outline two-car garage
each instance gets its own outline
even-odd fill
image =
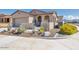
[[[27,12],[19,11],[20,10],[16,11],[16,12],[12,14],[13,24],[15,26],[19,26],[23,23],[28,23],[29,19],[29,14]]]

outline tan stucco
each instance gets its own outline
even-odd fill
[[[29,23],[33,23],[33,16],[29,16]]]

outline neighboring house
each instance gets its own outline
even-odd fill
[[[3,27],[7,27],[10,22],[10,20],[11,16],[9,15],[0,14],[0,28]]]
[[[63,16],[58,16],[58,20],[59,18],[58,23],[59,26],[65,23],[64,18],[63,20]]]
[[[20,25],[24,23],[29,24],[27,26],[30,24],[32,24],[36,27],[44,26],[45,28],[45,30],[49,30],[53,29],[57,24],[58,26],[59,21],[64,17],[62,16],[58,16],[56,12],[55,11],[51,12],[47,12],[35,9],[34,8],[31,12],[27,12],[19,10],[18,10],[12,14],[10,15],[5,15],[1,14],[0,17],[0,23],[7,23],[12,27],[19,27]]]

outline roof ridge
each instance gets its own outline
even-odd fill
[[[48,13],[44,11],[39,9],[32,9],[31,13],[33,11],[39,11],[44,13]]]

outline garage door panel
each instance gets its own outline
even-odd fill
[[[18,26],[22,24],[23,23],[28,23],[28,18],[16,18],[15,21],[15,25]]]

